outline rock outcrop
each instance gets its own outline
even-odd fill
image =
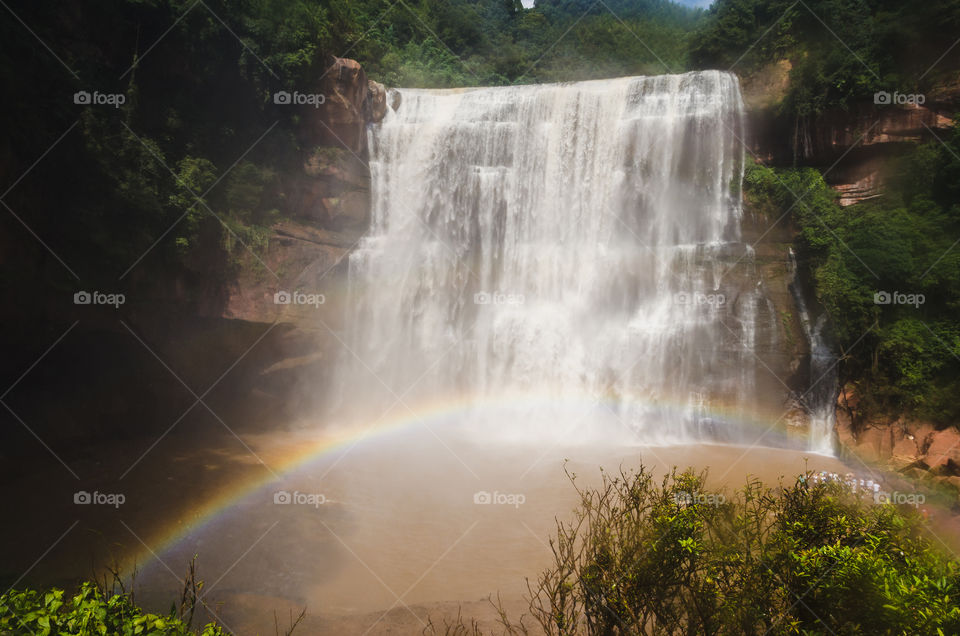
[[[900,418],[889,420],[878,419],[855,424],[852,415],[857,400],[849,390],[840,393],[837,414],[837,429],[841,455],[850,458],[854,457],[864,463],[895,471],[918,480],[940,485],[956,494],[960,494],[960,431],[952,427],[939,429],[930,423]]]
[[[361,156],[366,156],[366,127],[368,123],[380,121],[386,113],[386,90],[383,85],[368,79],[361,65],[355,60],[333,57],[319,82],[319,91],[324,97],[323,103],[317,108],[304,109],[305,121],[301,134],[306,147],[320,146],[341,147]]]
[[[228,291],[222,317],[269,323],[277,320],[310,329],[334,319],[329,308],[337,306],[345,288],[343,259],[368,228],[370,207],[370,175],[367,160],[367,127],[383,119],[388,109],[386,88],[380,83],[370,80],[359,63],[351,59],[334,57],[318,81],[317,90],[325,96],[320,107],[306,106],[301,110],[301,124],[297,134],[304,153],[299,171],[283,175],[284,220],[273,227],[266,251],[256,256],[247,252],[243,257],[238,278]],[[274,294],[283,291],[324,296],[324,306],[279,305],[274,302]]]
[[[834,175],[836,182],[833,187],[839,194],[838,203],[844,207],[879,197],[884,194],[884,187],[887,177],[886,162],[881,158],[874,157],[858,164],[838,175]]]
[[[742,80],[744,100],[749,110],[748,145],[752,153],[765,163],[776,165],[805,164],[827,169],[824,179],[838,191],[840,204],[846,206],[883,196],[888,175],[887,166],[892,159],[919,142],[932,139],[933,135],[952,126],[952,115],[960,105],[960,84],[940,87],[919,98],[902,99],[898,94],[878,94],[873,101],[825,112],[814,118],[789,120],[778,113],[777,107],[786,94],[790,68],[789,62],[783,61],[763,68]]]
[[[953,123],[945,107],[936,105],[927,106],[915,105],[866,105],[848,113],[836,111],[828,113],[820,118],[808,138],[804,150],[809,161],[835,166],[824,178],[840,193],[839,204],[846,206],[882,196],[889,176],[887,166],[890,160],[917,143],[932,138],[936,131],[949,128]]]
[[[909,105],[882,105],[868,104],[846,111],[835,110],[825,113],[816,120],[804,136],[805,140],[802,146],[802,154],[808,160],[818,163],[837,158],[855,147],[866,148],[891,144],[914,144],[930,137],[929,130],[943,129],[952,126],[952,120],[947,111],[937,106]]]
[[[381,121],[387,113],[387,91],[384,85],[372,80],[368,80],[368,98],[367,103],[370,109],[370,119],[375,122]]]

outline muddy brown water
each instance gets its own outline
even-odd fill
[[[523,613],[526,582],[551,563],[548,541],[555,532],[555,519],[569,519],[578,498],[564,470],[576,474],[579,485],[598,484],[601,466],[609,472],[646,466],[658,477],[673,466],[708,469],[711,486],[732,491],[750,475],[772,484],[810,469],[844,473],[854,469],[833,458],[790,450],[713,445],[643,447],[595,442],[572,444],[561,441],[483,442],[454,433],[417,428],[331,445],[323,434],[302,431],[242,436],[242,442],[227,434],[167,437],[121,480],[117,478],[141,453],[145,446],[106,448],[71,467],[85,478],[76,481],[62,466],[58,477],[30,487],[29,470],[10,486],[7,506],[25,522],[4,527],[4,575],[21,583],[67,585],[114,560],[138,571],[133,585],[140,603],[156,611],[167,611],[178,593],[187,563],[196,554],[206,602],[229,628],[240,634],[274,634],[275,613],[283,625],[291,612],[308,609],[299,634],[421,633],[429,618],[438,623],[461,612],[491,627],[496,616],[486,598],[498,596],[514,618]],[[121,506],[73,504],[75,491],[124,494]]]

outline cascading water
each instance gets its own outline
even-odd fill
[[[801,325],[810,347],[809,385],[800,402],[809,417],[808,449],[815,452],[832,455],[834,451],[834,436],[836,402],[839,388],[838,383],[837,357],[827,342],[825,330],[827,325],[826,314],[821,314],[815,323],[812,322],[803,293],[796,278],[797,267],[795,253],[790,249],[790,265],[793,278],[790,286],[799,313]]]
[[[513,403],[494,418],[511,430],[543,431],[590,416],[569,405],[586,401],[648,443],[700,440],[753,441],[746,427],[733,424],[756,399],[758,332],[758,307],[769,304],[752,264],[753,252],[740,242],[743,109],[737,78],[714,71],[564,84],[454,90],[401,90],[400,103],[370,134],[373,205],[371,230],[350,257],[351,312],[346,342],[351,351],[340,374],[345,388],[374,410],[455,396],[474,405],[481,420],[481,404]],[[746,267],[747,275],[726,276],[734,262]],[[504,396],[540,396],[536,405]]]

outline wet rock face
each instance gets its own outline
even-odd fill
[[[931,130],[946,129],[952,126],[952,113],[960,102],[960,95],[949,96],[949,101],[920,104],[888,104],[858,103],[845,110],[833,109],[813,118],[794,120],[778,114],[776,108],[763,101],[765,92],[751,98],[745,93],[748,106],[747,142],[753,153],[765,162],[780,165],[791,165],[795,157],[807,165],[828,166],[843,158],[841,165],[855,163],[931,138]],[[748,88],[751,84],[750,80],[744,80]]]
[[[942,473],[954,475],[960,474],[960,431],[951,428],[941,431],[937,431],[931,434],[926,452],[926,462],[932,470]]]
[[[390,108],[395,111],[399,110],[402,103],[402,94],[398,90],[394,89],[389,89],[388,94]]]

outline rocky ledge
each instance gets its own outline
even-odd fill
[[[837,418],[837,431],[841,456],[858,458],[863,463],[898,472],[911,479],[932,486],[939,486],[949,490],[955,495],[960,495],[960,431],[953,427],[939,428],[928,422],[910,420],[905,418],[878,419],[865,422],[856,422],[854,415],[857,403],[856,397],[849,391],[841,391],[838,401]]]

